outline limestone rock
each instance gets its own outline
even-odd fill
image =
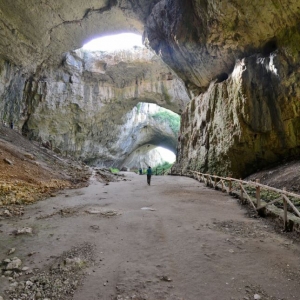
[[[35,159],[34,155],[33,155],[29,153],[25,153],[24,156],[29,159],[31,160],[35,160]]]
[[[27,234],[32,234],[33,231],[32,228],[28,227],[24,227],[24,228],[17,229],[16,234],[16,235]]]
[[[13,162],[10,160],[6,158],[2,159],[5,160],[3,161],[10,165],[13,165]]]
[[[11,248],[8,252],[8,256],[9,255],[13,254],[16,250],[15,248]]]
[[[10,262],[7,264],[6,269],[7,270],[12,270],[19,269],[21,267],[22,263],[22,262],[19,258],[15,257],[13,258],[12,258]]]
[[[247,5],[245,1],[237,2],[227,1],[200,1],[194,0],[182,1],[178,0],[172,1],[160,0],[153,8],[147,20],[146,33],[151,47],[160,54],[164,61],[176,71],[194,93],[204,92],[212,80],[222,81],[232,72],[236,60],[260,52],[265,56],[280,47],[286,47],[291,55],[297,54],[297,47],[292,35],[299,35],[298,19],[300,8],[297,0],[281,2],[279,6],[274,2],[257,0],[251,5]],[[281,22],[273,22],[274,18]]]
[[[299,76],[298,71],[300,66],[297,62],[292,69],[288,67],[290,63],[285,54],[276,51],[267,57],[257,55],[238,61],[230,77],[221,83],[212,83],[207,92],[192,100],[187,109],[182,115],[182,130],[179,138],[177,167],[185,169],[198,170],[205,172],[227,176],[231,173],[238,178],[243,177],[271,164],[279,161],[286,157],[290,159],[300,156],[300,138],[298,129],[300,125],[300,112],[298,102],[300,95],[300,90],[296,83]]]

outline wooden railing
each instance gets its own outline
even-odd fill
[[[192,171],[186,173],[181,172],[181,175],[187,176],[191,175],[199,181],[204,182],[206,185],[216,189],[220,189],[222,192],[226,192],[232,195],[237,195],[244,204],[245,201],[250,204],[256,213],[261,213],[269,206],[275,203],[282,202],[282,207],[283,211],[281,215],[283,220],[284,230],[289,230],[288,222],[291,217],[291,213],[300,218],[300,212],[293,202],[294,201],[300,201],[300,195],[286,191],[285,187],[282,190],[259,183],[259,180],[254,181],[246,181],[237,179],[230,177],[224,177]],[[271,194],[274,199],[268,201],[266,194]],[[254,197],[250,195],[254,193]]]

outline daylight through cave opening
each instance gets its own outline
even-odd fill
[[[131,130],[136,136],[137,143],[133,150],[123,163],[121,168],[130,168],[132,169],[145,168],[149,165],[155,167],[174,163],[176,158],[175,155],[177,144],[179,128],[180,128],[180,117],[178,114],[152,103],[139,102],[132,110],[131,114],[134,120]]]

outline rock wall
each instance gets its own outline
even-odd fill
[[[185,1],[175,0],[162,0],[153,7],[151,14],[147,19],[145,34],[149,40],[151,46],[163,59],[184,81],[196,96],[204,92],[212,80],[222,80],[232,73],[236,60],[244,58],[259,52],[266,54],[270,53],[278,48],[288,48],[293,52],[297,46],[293,39],[294,35],[299,35],[300,6],[298,0],[270,1],[255,0],[251,1],[245,0],[236,1],[230,0],[189,0]]]
[[[152,145],[144,145],[133,152],[127,157],[123,164],[121,168],[123,167],[133,169],[140,169],[138,168],[147,169],[149,165],[153,168],[154,167],[165,162],[159,150]]]
[[[38,140],[43,144],[64,155],[71,155],[97,165],[119,166],[130,153],[144,144],[161,145],[175,151],[177,136],[166,123],[158,124],[148,116],[143,105],[139,113],[133,109],[139,102],[152,102],[177,112],[181,112],[189,101],[184,85],[170,69],[151,51],[145,48],[136,48],[131,50],[112,53],[76,51],[66,54],[62,61],[61,66],[37,70],[36,74],[23,74],[7,63],[3,64],[1,87],[2,91],[0,118],[6,123],[14,122],[14,126],[30,139]]]
[[[215,82],[211,83],[207,91],[191,101],[186,110],[182,115],[181,132],[178,149],[177,168],[189,169],[223,175],[231,174],[236,177],[243,177],[271,164],[285,160],[300,158],[300,89],[299,85],[300,73],[299,59],[292,64],[291,57],[280,51],[275,51],[268,56],[256,55],[245,58],[236,63],[234,70],[227,80],[220,83]]]

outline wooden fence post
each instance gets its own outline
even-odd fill
[[[244,204],[244,199],[242,185],[240,182],[241,193],[240,191],[240,196],[242,204]],[[241,177],[240,180],[242,180]]]
[[[221,180],[222,186],[222,192],[224,192],[224,182],[225,181]]]
[[[216,188],[217,182],[216,174],[213,176],[215,176],[214,179],[214,188]]]
[[[229,188],[228,193],[231,194],[232,190],[232,183],[231,178],[232,174],[229,174]]]
[[[255,207],[259,208],[261,205],[260,190],[260,186],[256,186],[256,194],[257,206]],[[256,183],[259,183],[260,182],[259,179],[256,179]]]
[[[288,224],[287,209],[287,202],[285,198],[283,196],[283,207],[284,205],[283,214],[284,230],[287,230],[288,228]],[[283,187],[283,190],[286,191],[286,189],[287,188]]]

